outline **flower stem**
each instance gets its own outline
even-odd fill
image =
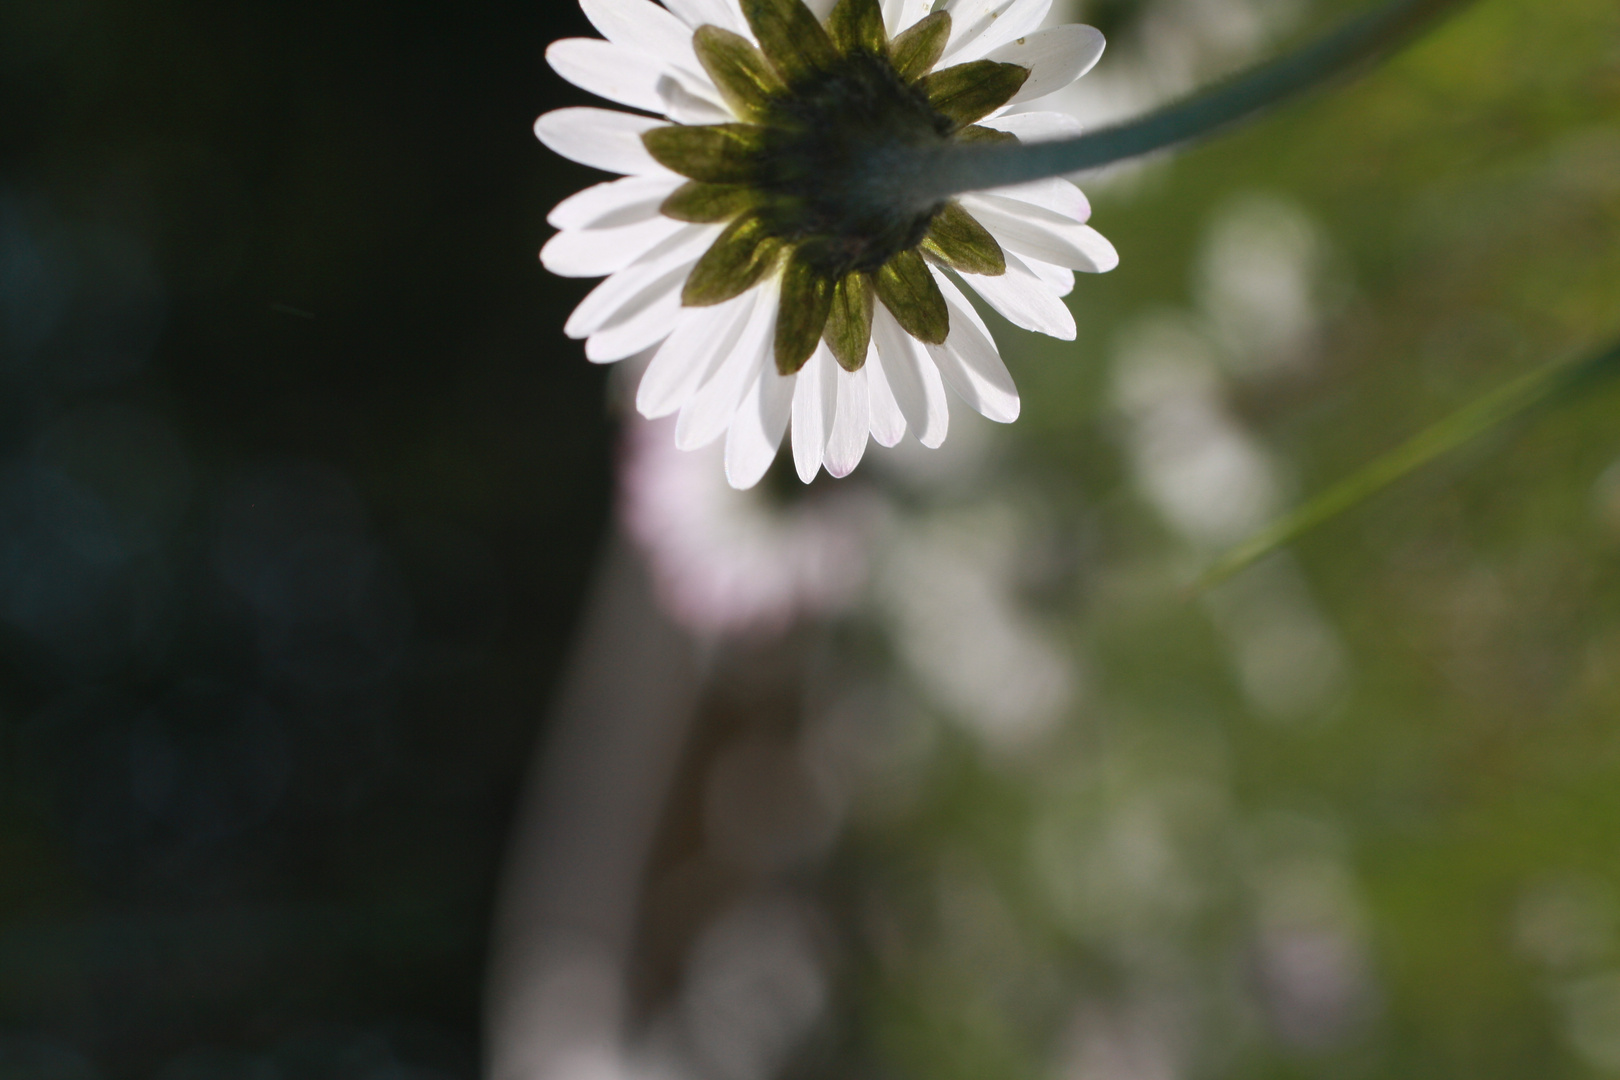
[[[1620,374],[1620,342],[1606,350],[1573,362],[1566,360],[1551,363],[1508,382],[1443,419],[1224,553],[1200,577],[1193,588],[1199,592],[1227,579],[1274,550],[1293,541],[1306,532],[1358,504],[1427,463],[1539,405],[1548,404],[1596,380]]]
[[[1071,139],[1020,145],[970,144],[919,152],[890,182],[903,181],[908,194],[925,203],[960,193],[1057,176],[1140,156],[1209,134],[1217,129],[1254,116],[1270,106],[1397,48],[1444,13],[1468,0],[1389,0],[1377,8],[1354,17],[1324,37],[1148,115]]]

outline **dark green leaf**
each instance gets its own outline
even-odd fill
[[[891,60],[898,73],[907,81],[915,80],[928,73],[939,60],[948,42],[951,30],[951,18],[948,12],[940,11],[926,16],[898,35],[890,45]]]
[[[721,185],[689,181],[666,198],[659,209],[663,215],[678,220],[697,223],[714,223],[729,220],[753,205],[757,197],[753,189],[742,185]]]
[[[954,134],[954,140],[961,142],[992,143],[1015,143],[1019,141],[1017,137],[1011,133],[975,124],[964,127]]]
[[[994,111],[1013,97],[1028,78],[1029,70],[1018,65],[979,60],[936,71],[920,80],[918,85],[927,96],[931,106],[960,126],[966,126]]]
[[[875,301],[872,282],[868,274],[857,272],[848,275],[838,282],[833,291],[831,309],[824,333],[829,349],[842,367],[853,372],[863,365],[867,356]]]
[[[736,184],[749,182],[756,172],[762,129],[748,124],[727,124],[692,126],[672,125],[654,128],[642,134],[643,142],[652,157],[667,168],[692,179],[714,184]]]
[[[827,29],[835,45],[846,54],[862,51],[881,56],[886,53],[887,35],[879,0],[838,0],[828,19]]]
[[[746,39],[736,34],[712,25],[705,25],[698,28],[693,37],[693,46],[698,59],[715,83],[725,101],[738,115],[755,119],[761,118],[767,110],[770,98],[782,92],[784,88],[764,54]]]
[[[745,215],[732,223],[696,263],[683,289],[681,302],[687,306],[707,306],[723,302],[739,295],[754,285],[774,266],[782,247],[780,240],[768,235],[761,219],[755,215]]]
[[[904,330],[919,340],[934,344],[944,343],[949,331],[949,315],[945,300],[924,260],[915,250],[907,250],[893,257],[877,273],[875,283],[877,296],[894,316]]]
[[[744,14],[762,49],[785,83],[792,85],[811,75],[828,69],[836,63],[838,53],[825,29],[801,0],[741,0]]]
[[[800,370],[813,353],[826,325],[833,298],[833,283],[795,253],[788,260],[783,273],[774,341],[776,368],[781,375],[790,375]]]
[[[994,236],[955,201],[949,201],[934,217],[922,245],[923,249],[954,269],[964,273],[993,276],[1005,273],[1006,265],[1004,253]]]

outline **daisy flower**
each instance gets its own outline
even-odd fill
[[[536,134],[553,152],[623,178],[587,188],[555,207],[548,220],[560,230],[540,253],[545,267],[561,276],[607,276],[577,307],[564,327],[594,362],[645,359],[636,408],[649,419],[676,414],[675,445],[692,450],[725,438],[725,476],[734,487],[749,488],[765,474],[789,426],[796,471],[808,483],[823,466],[834,477],[853,471],[870,439],[891,447],[909,430],[926,447],[940,445],[948,423],[945,385],[992,421],[1011,422],[1020,411],[1017,390],[964,286],[1017,326],[1072,341],[1076,326],[1064,301],[1077,271],[1102,272],[1118,263],[1114,248],[1087,224],[1089,203],[1074,185],[1058,177],[949,198],[919,208],[893,191],[905,164],[952,144],[1041,140],[1078,134],[1078,124],[1065,113],[1014,110],[1068,85],[1093,65],[1104,47],[1100,32],[1076,24],[1040,29],[1052,0],[837,0],[664,0],[581,0],[583,11],[605,38],[553,42],[546,57],[557,73],[587,91],[656,116],[593,108],[565,108],[539,117]]]

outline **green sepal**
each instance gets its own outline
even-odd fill
[[[771,98],[782,93],[784,88],[774,69],[761,51],[742,36],[712,25],[698,27],[693,36],[693,47],[699,61],[713,80],[725,102],[739,115],[755,119],[764,118]]]
[[[1002,275],[1006,270],[1005,256],[996,238],[955,200],[947,202],[935,215],[920,248],[948,266],[963,273],[991,276]]]
[[[689,181],[665,198],[660,207],[660,214],[676,220],[703,224],[727,221],[756,204],[758,196],[754,189],[744,185],[723,185]]]
[[[954,134],[954,140],[961,142],[992,143],[1015,143],[1019,141],[1018,137],[1012,133],[974,124],[962,128]]]
[[[833,289],[831,308],[823,336],[832,354],[843,368],[852,372],[862,367],[867,357],[875,304],[874,290],[870,275],[856,271],[842,278]]]
[[[743,184],[752,180],[757,170],[764,129],[754,125],[738,123],[687,126],[675,124],[653,128],[641,134],[643,144],[654,159],[667,168],[695,180],[717,184]]]
[[[782,249],[782,241],[769,235],[763,221],[756,215],[749,214],[734,220],[696,263],[682,290],[682,305],[694,307],[714,305],[736,297],[757,283],[775,264]]]
[[[875,275],[876,294],[907,333],[925,343],[942,344],[949,333],[949,314],[945,299],[921,255],[913,248],[893,256]]]
[[[801,0],[742,0],[743,12],[762,50],[784,82],[791,86],[806,78],[835,66],[838,55],[830,37],[815,16]]]
[[[890,43],[889,52],[892,64],[903,79],[909,82],[926,75],[940,59],[949,40],[952,24],[949,12],[937,11],[919,20],[900,34]]]
[[[774,352],[777,371],[784,376],[798,372],[813,354],[826,326],[834,294],[833,282],[811,266],[799,253],[790,255],[783,272],[775,329]]]
[[[1013,97],[1029,77],[1029,69],[1016,65],[984,60],[977,60],[936,71],[918,81],[931,106],[961,127],[972,123],[994,111]]]
[[[879,0],[839,0],[828,17],[827,29],[835,46],[846,55],[860,50],[878,56],[885,55],[888,39]]]

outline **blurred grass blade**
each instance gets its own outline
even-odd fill
[[[1620,374],[1620,341],[1606,350],[1576,361],[1559,361],[1530,372],[1485,395],[1428,428],[1297,509],[1270,524],[1219,557],[1194,584],[1197,592],[1222,582],[1278,548],[1287,545],[1311,529],[1343,513],[1431,461],[1539,405],[1548,404],[1596,380]]]

